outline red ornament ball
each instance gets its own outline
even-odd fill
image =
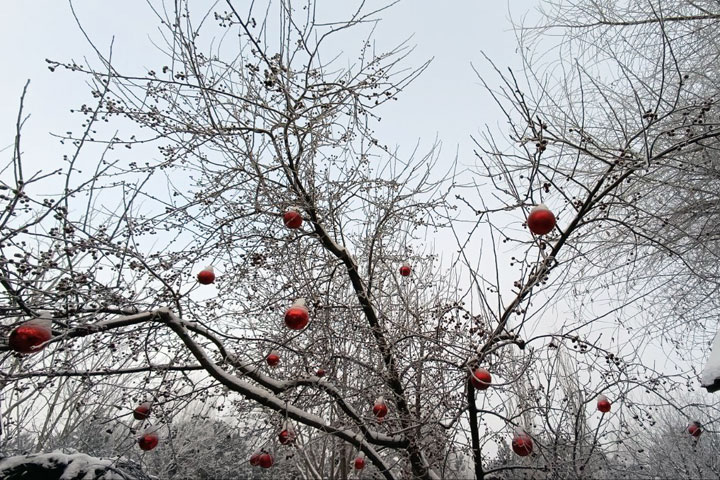
[[[547,206],[540,204],[532,209],[527,220],[527,224],[530,231],[536,235],[544,235],[552,231],[556,224],[556,219],[553,213],[549,210]]]
[[[280,362],[280,358],[278,354],[274,353],[270,353],[266,358],[266,361],[268,365],[272,367],[276,367]]]
[[[362,457],[356,457],[356,459],[354,461],[354,468],[357,470],[362,470],[365,466],[365,459]]]
[[[197,274],[197,282],[203,285],[208,285],[214,283],[215,279],[215,275],[214,271],[212,267],[206,267]]]
[[[694,421],[688,426],[687,431],[690,435],[696,438],[698,438],[702,433],[701,423],[697,421]]]
[[[491,384],[491,375],[489,371],[483,368],[477,368],[473,370],[470,380],[474,388],[478,390],[486,390]]]
[[[154,449],[158,445],[159,441],[159,437],[154,433],[144,433],[138,440],[138,444],[141,450],[148,451]]]
[[[597,408],[599,412],[605,413],[609,412],[611,409],[611,402],[603,395],[601,395],[598,399],[597,404]]]
[[[27,354],[36,353],[46,347],[45,343],[52,338],[52,333],[49,325],[49,321],[42,322],[38,320],[32,320],[17,327],[10,333],[9,340],[9,345],[10,349],[16,352]]]
[[[411,272],[412,271],[410,266],[407,264],[405,264],[401,266],[399,270],[400,275],[405,277],[410,276]]]
[[[292,229],[298,229],[302,225],[303,221],[302,217],[298,211],[294,210],[287,210],[283,215],[283,220],[286,227]]]
[[[274,461],[273,456],[267,453],[264,453],[260,455],[259,461],[259,465],[263,468],[269,468],[273,465]]]
[[[326,371],[324,369],[320,368],[316,371],[316,375],[319,377],[324,377],[326,375]]]
[[[295,439],[295,434],[292,430],[284,429],[279,433],[278,438],[279,442],[283,445],[288,445],[292,443]]]
[[[261,452],[256,452],[251,455],[249,462],[251,466],[258,466],[260,463]]]
[[[533,450],[533,442],[529,435],[525,433],[516,433],[512,441],[512,448],[515,453],[519,456],[527,456],[531,454]]]
[[[388,408],[386,404],[384,403],[375,403],[373,407],[373,413],[378,419],[382,419],[386,416],[388,412]]]
[[[133,415],[136,420],[143,420],[147,419],[150,415],[151,409],[151,402],[144,402],[136,407],[133,412]]]
[[[286,311],[284,319],[287,327],[293,330],[301,330],[306,327],[309,321],[309,316],[308,309],[301,305],[294,305]]]

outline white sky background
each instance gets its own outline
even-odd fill
[[[430,147],[436,136],[443,142],[443,157],[452,160],[458,147],[462,164],[473,164],[470,136],[487,124],[495,124],[499,116],[492,101],[480,85],[471,67],[471,61],[480,70],[494,76],[480,53],[484,51],[502,67],[519,63],[508,13],[510,8],[514,18],[519,18],[536,5],[538,0],[513,0],[511,7],[503,0],[455,0],[448,2],[421,0],[406,0],[380,15],[384,18],[375,35],[377,47],[384,51],[414,34],[409,44],[417,46],[408,63],[412,66],[434,57],[431,67],[396,101],[380,110],[383,120],[378,129],[381,140],[389,146],[398,145],[409,152],[420,139],[422,147]],[[48,167],[60,157],[59,144],[46,133],[78,130],[81,117],[70,115],[69,110],[90,99],[83,76],[59,71],[53,74],[48,70],[45,59],[81,61],[86,56],[92,59],[93,52],[77,27],[66,0],[1,0],[0,5],[0,63],[5,66],[0,82],[0,149],[12,144],[19,96],[26,79],[32,79],[25,110],[32,116],[24,131],[25,161],[30,165]],[[75,0],[73,4],[84,28],[105,54],[114,35],[114,57],[119,68],[157,67],[148,35],[157,38],[158,22],[144,0]],[[212,2],[196,0],[199,9],[206,9]],[[352,45],[345,50],[351,55],[356,47]],[[246,2],[242,1],[237,4],[240,12]],[[221,1],[217,10],[228,9]]]

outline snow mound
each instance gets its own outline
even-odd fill
[[[148,476],[144,474],[139,466],[126,460],[118,459],[102,459],[79,453],[67,454],[57,450],[51,453],[22,455],[7,457],[0,459],[0,478],[7,480],[26,480],[31,479],[54,480],[149,480]]]
[[[711,393],[720,390],[720,330],[716,335],[712,345],[711,353],[702,372],[701,381],[701,386],[707,389],[707,391]]]

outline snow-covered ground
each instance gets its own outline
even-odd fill
[[[12,456],[0,459],[0,478],[7,480],[21,479],[66,480],[146,480],[150,478],[142,472],[139,466],[122,459],[102,459],[79,453],[67,454],[60,451],[54,451],[50,453]]]

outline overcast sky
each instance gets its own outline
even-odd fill
[[[422,146],[430,146],[436,136],[443,142],[443,153],[452,159],[457,146],[465,163],[472,163],[469,135],[478,131],[485,123],[496,125],[500,116],[472,70],[471,63],[493,80],[494,76],[481,56],[482,50],[502,67],[519,63],[509,15],[517,20],[533,10],[538,0],[513,0],[511,7],[503,0],[455,0],[448,2],[421,0],[405,0],[382,14],[383,21],[375,32],[378,48],[388,48],[411,36],[416,49],[410,60],[410,65],[419,65],[427,59],[434,58],[430,68],[395,102],[380,113],[383,117],[381,138],[388,145],[399,145],[408,151],[420,140]],[[0,57],[5,72],[0,79],[0,149],[12,144],[19,96],[26,79],[32,80],[25,109],[32,115],[24,131],[25,161],[34,165],[57,161],[60,156],[57,142],[47,135],[48,131],[60,132],[77,129],[81,118],[69,114],[69,110],[88,100],[88,89],[82,76],[65,72],[49,73],[45,59],[67,60],[93,56],[91,48],[76,25],[67,0],[1,0],[0,5]],[[158,21],[144,0],[74,0],[73,5],[87,33],[105,54],[114,36],[113,56],[121,67],[138,68],[152,65],[153,51],[149,38],[157,37]],[[195,0],[198,9],[207,9],[212,3],[207,0]],[[226,6],[219,1],[218,10]]]

